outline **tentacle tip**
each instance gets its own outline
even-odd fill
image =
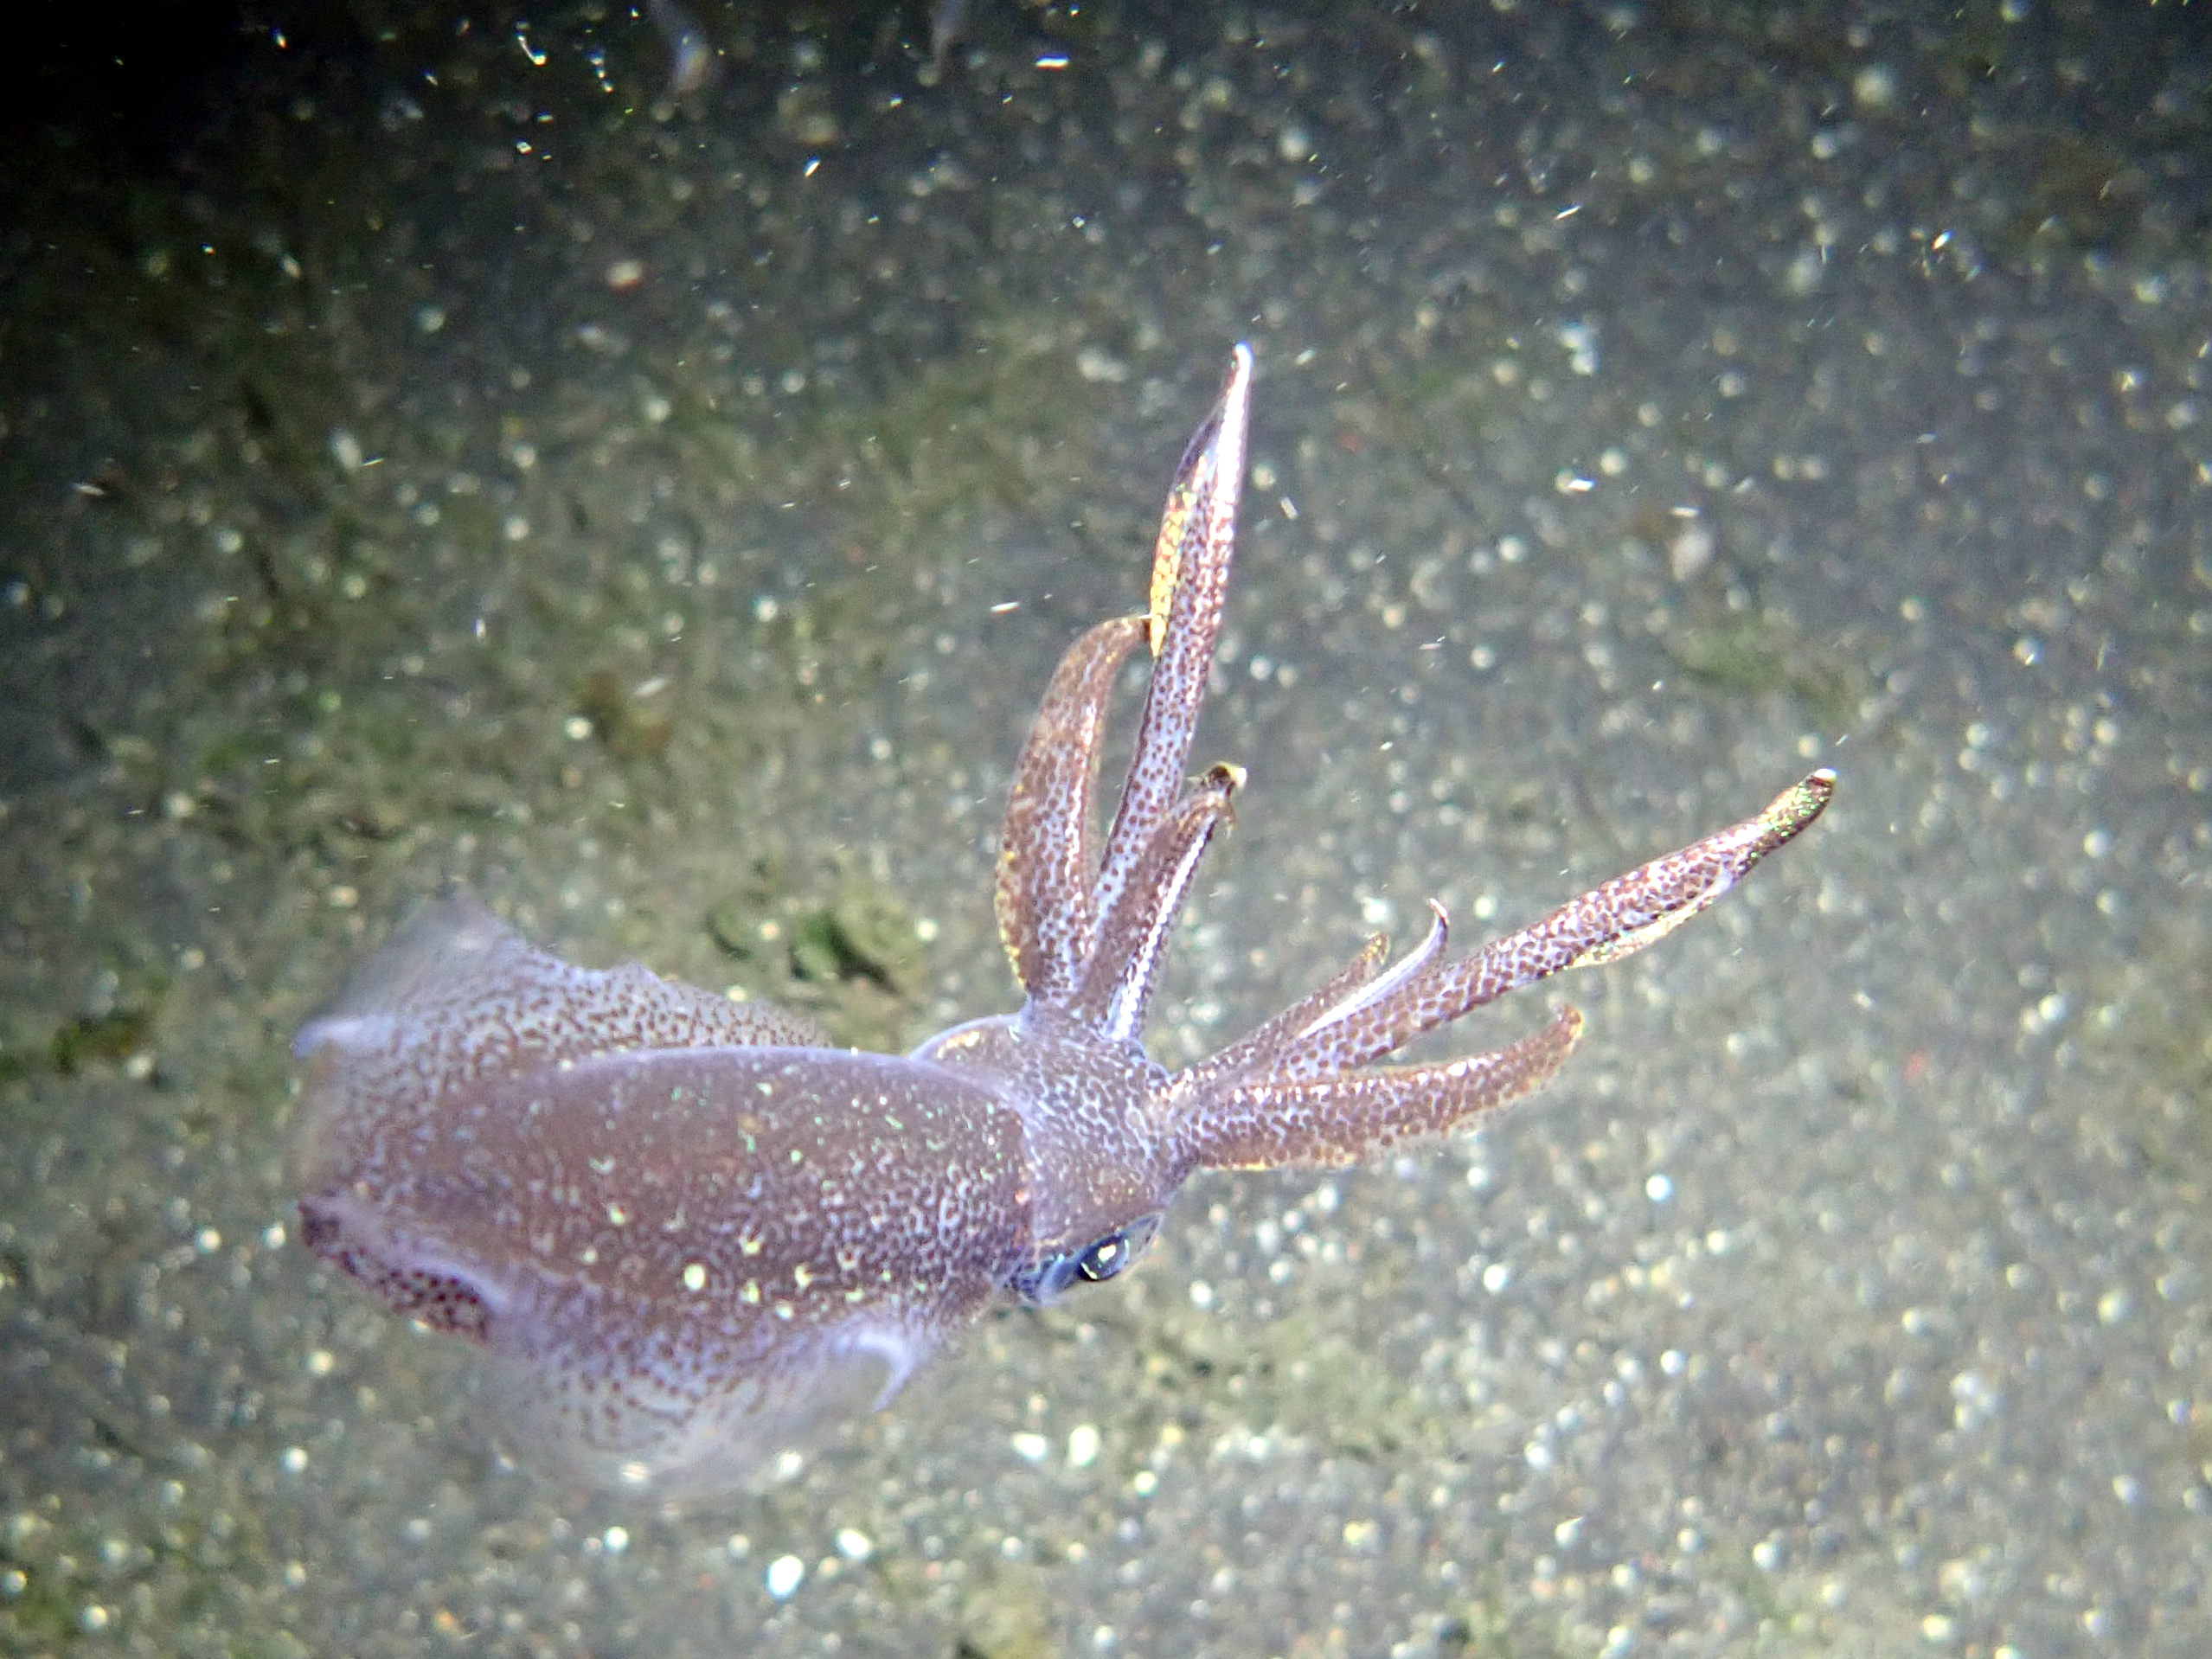
[[[1798,834],[1819,817],[1832,799],[1838,777],[1832,768],[1823,767],[1815,771],[1778,797],[1761,815],[1766,823],[1786,838]]]

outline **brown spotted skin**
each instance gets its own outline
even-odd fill
[[[502,1401],[517,1418],[515,1437],[601,1485],[648,1486],[664,1496],[741,1481],[815,1425],[819,1390],[834,1383],[862,1407],[890,1394],[944,1332],[974,1318],[1013,1271],[1024,1175],[1022,1118],[997,1095],[948,1073],[893,1057],[811,1047],[719,1047],[630,1049],[471,1079],[429,1115],[396,1113],[364,1124],[340,1167],[325,1167],[301,1203],[307,1243],[410,1316],[483,1341],[501,1356]],[[448,901],[414,926],[484,933],[502,926],[464,901]]]
[[[1206,1061],[1172,1073],[1147,1057],[1141,1032],[1164,943],[1243,775],[1224,765],[1191,780],[1186,768],[1226,595],[1249,414],[1252,356],[1239,347],[1220,398],[1183,458],[1157,541],[1149,613],[1099,625],[1070,647],[1016,765],[997,878],[997,917],[1026,1002],[1019,1012],[954,1027],[902,1057],[832,1049],[805,1022],[625,966],[591,971],[545,954],[469,899],[440,900],[400,932],[298,1040],[305,1079],[295,1139],[304,1242],[406,1316],[490,1350],[492,1389],[518,1451],[599,1485],[672,1497],[738,1488],[895,1392],[919,1363],[998,1297],[1048,1304],[1071,1285],[1112,1277],[1139,1255],[1176,1192],[1196,1169],[1350,1163],[1407,1140],[1446,1134],[1542,1085],[1566,1061],[1581,1027],[1573,1010],[1499,1049],[1435,1065],[1373,1065],[1414,1039],[1523,985],[1639,950],[1695,915],[1820,815],[1835,779],[1816,772],[1751,818],[1604,884],[1537,923],[1455,960],[1440,906],[1427,939],[1391,969],[1379,939],[1309,996]],[[1111,830],[1094,839],[1096,775],[1115,671],[1142,641],[1154,652],[1151,686]]]

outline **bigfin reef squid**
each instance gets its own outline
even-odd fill
[[[1439,905],[1421,942],[1393,964],[1377,938],[1313,991],[1210,1057],[1172,1071],[1149,1057],[1142,1035],[1161,960],[1209,842],[1228,819],[1241,771],[1185,772],[1223,610],[1245,461],[1254,360],[1243,345],[1175,474],[1156,547],[1148,609],[1092,626],[1060,661],[1016,764],[996,869],[996,914],[1024,1001],[1019,1011],[954,1026],[901,1056],[840,1049],[793,1015],[659,977],[638,963],[590,970],[539,951],[476,900],[446,896],[406,924],[296,1041],[304,1075],[294,1143],[304,1242],[414,1322],[483,1344],[507,1438],[528,1457],[592,1485],[670,1499],[741,1489],[894,1394],[926,1358],[997,1302],[1048,1306],[1073,1288],[1116,1278],[1143,1254],[1177,1193],[1197,1170],[1341,1165],[1470,1125],[1551,1079],[1575,1046],[1582,1021],[1571,1009],[1497,1049],[1428,1064],[1377,1064],[1414,1040],[1523,986],[1642,950],[1696,915],[1820,816],[1835,774],[1814,771],[1748,818],[1602,884],[1529,926],[1457,956]],[[1149,653],[1150,682],[1112,821],[1100,837],[1093,803],[1112,691],[1128,659]]]

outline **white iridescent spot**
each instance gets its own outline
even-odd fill
[[[687,1291],[697,1292],[704,1289],[708,1281],[708,1271],[703,1265],[695,1261],[686,1265],[683,1271],[683,1282]]]
[[[786,1599],[797,1591],[805,1576],[805,1564],[796,1555],[784,1555],[772,1563],[766,1574],[766,1585],[769,1594],[777,1600]]]
[[[1068,1437],[1067,1460],[1069,1467],[1079,1470],[1090,1467],[1099,1455],[1101,1441],[1100,1431],[1093,1425],[1081,1424],[1074,1428]]]

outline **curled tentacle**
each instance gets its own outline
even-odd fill
[[[1324,984],[1221,1050],[1176,1074],[1169,1086],[1168,1109],[1265,1072],[1288,1043],[1371,977],[1388,951],[1388,936],[1375,934],[1348,964]]]
[[[1298,1079],[1271,1078],[1239,1085],[1202,1102],[1177,1124],[1181,1150],[1194,1168],[1270,1168],[1290,1164],[1345,1164],[1405,1140],[1444,1135],[1542,1086],[1563,1064],[1581,1033],[1580,1015],[1565,1009],[1546,1027],[1502,1048],[1438,1065],[1388,1067]]]
[[[1430,967],[1439,958],[1448,941],[1449,913],[1439,901],[1427,900],[1432,913],[1432,926],[1421,945],[1375,980],[1359,988],[1323,1012],[1294,1034],[1298,1038],[1310,1037],[1393,996]]]
[[[1265,1075],[1277,1066],[1286,1047],[1392,994],[1435,961],[1448,938],[1448,914],[1432,900],[1433,926],[1420,945],[1378,978],[1375,974],[1388,951],[1388,936],[1375,935],[1345,967],[1318,988],[1226,1047],[1177,1074],[1164,1107],[1170,1117],[1186,1102]]]

